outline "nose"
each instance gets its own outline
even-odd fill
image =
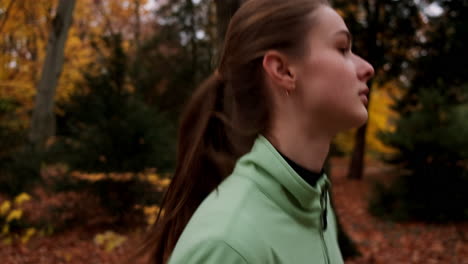
[[[357,70],[358,78],[363,82],[368,82],[375,74],[375,72],[373,66],[368,62],[362,58],[358,56],[357,57],[358,61]]]

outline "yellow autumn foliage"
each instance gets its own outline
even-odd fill
[[[397,118],[398,114],[392,111],[390,107],[393,103],[393,100],[389,94],[399,94],[400,89],[390,82],[381,87],[374,87],[371,96],[371,102],[369,110],[369,117],[366,137],[367,151],[372,152],[384,153],[386,154],[395,152],[395,150],[383,144],[378,137],[379,131],[390,132],[395,130],[395,126],[393,120]]]
[[[0,216],[3,216],[7,214],[7,213],[11,208],[11,202],[7,200],[5,200],[0,206]]]
[[[99,246],[103,247],[105,251],[109,252],[123,244],[126,240],[127,238],[112,231],[106,231],[106,232],[98,234],[94,237],[94,243]]]
[[[18,220],[22,217],[23,211],[20,209],[13,209],[15,210],[11,210],[6,219],[7,224],[8,223],[13,221],[14,220]]]
[[[0,234],[4,235],[8,234],[10,230],[10,226],[7,224],[5,224],[2,228],[2,233]]]
[[[36,234],[36,229],[34,228],[28,228],[25,233],[21,238],[21,242],[24,244],[28,242],[33,235]]]
[[[143,211],[146,217],[146,221],[149,226],[153,225],[155,222],[158,214],[160,210],[160,207],[156,205],[151,205],[153,206],[147,206],[143,207]]]
[[[14,201],[16,205],[21,205],[23,202],[28,201],[31,199],[30,195],[27,195],[29,194],[22,192],[24,193],[19,194],[15,199]]]
[[[161,191],[162,190],[168,187],[171,181],[171,179],[167,177],[164,177],[164,178],[159,175],[155,173],[152,173],[145,176],[144,177],[145,180],[156,187],[157,187],[157,189]]]
[[[13,3],[8,11],[8,16],[2,19],[2,38],[0,38],[0,46],[5,47],[5,52],[0,53],[0,98],[13,98],[21,105],[17,111],[22,127],[27,127],[29,123],[30,113],[34,105],[34,100],[36,93],[36,85],[40,78],[46,53],[47,44],[54,13],[58,5],[58,0],[36,0],[32,1],[0,1],[0,10],[6,11],[9,3]],[[67,101],[74,90],[76,83],[84,81],[83,70],[90,64],[98,60],[99,54],[92,45],[92,41],[99,41],[100,36],[108,34],[110,26],[115,32],[122,32],[124,39],[124,47],[128,50],[133,47],[129,44],[133,39],[135,23],[128,23],[135,14],[134,6],[125,1],[104,0],[102,1],[77,1],[73,14],[73,22],[70,28],[64,50],[64,63],[57,86],[55,99],[60,102]],[[141,38],[152,33],[151,20],[147,19],[141,19]],[[140,14],[142,18],[147,18],[153,12],[144,7],[149,0],[142,0]],[[101,12],[97,7],[98,3],[105,7]],[[60,109],[56,108],[56,112],[60,115]]]
[[[381,87],[375,86],[372,89],[371,98],[368,111],[369,115],[366,138],[366,147],[367,153],[393,153],[395,150],[383,144],[378,137],[379,131],[393,131],[395,127],[392,121],[398,117],[397,113],[393,112],[390,107],[394,103],[390,95],[392,93],[398,95],[399,90],[393,83],[389,82]],[[338,147],[341,150],[348,154],[353,150],[354,144],[354,138],[356,129],[352,129],[352,130],[341,133],[335,137],[334,142]]]
[[[95,182],[103,180],[123,181],[123,182],[132,180],[136,178],[142,181],[145,181],[154,186],[155,186],[158,191],[162,191],[170,185],[171,179],[167,175],[164,177],[156,173],[154,169],[143,172],[139,173],[126,172],[112,173],[88,173],[76,171],[72,172],[71,176],[77,179]]]
[[[33,236],[39,233],[44,234],[45,230],[36,230],[35,228],[31,227],[26,228],[22,227],[18,227],[14,222],[20,220],[23,216],[23,210],[20,206],[25,202],[31,200],[31,196],[26,193],[21,193],[14,198],[13,202],[8,200],[3,201],[0,207],[0,218],[1,230],[0,237],[1,241],[5,244],[10,244],[17,240],[24,244],[28,242]]]

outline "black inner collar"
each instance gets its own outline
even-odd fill
[[[315,172],[307,169],[296,163],[278,151],[280,154],[287,162],[296,172],[302,178],[309,184],[312,186],[315,186],[318,179],[322,176],[324,172],[323,167],[320,172]]]

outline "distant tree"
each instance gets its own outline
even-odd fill
[[[56,15],[52,22],[52,26],[47,47],[47,54],[42,69],[41,78],[37,87],[37,91],[34,109],[32,115],[31,124],[29,134],[29,140],[34,150],[42,150],[47,140],[55,134],[55,118],[53,110],[54,106],[54,99],[57,83],[61,73],[63,64],[65,43],[67,39],[68,33],[72,20],[73,11],[76,1],[74,0],[61,0],[58,6]]]
[[[243,1],[244,0],[215,0],[216,7],[217,21],[218,46],[221,46],[224,40],[228,25],[231,18],[235,12],[240,6]]]
[[[131,77],[137,92],[141,94],[147,103],[151,104],[160,111],[167,113],[176,125],[183,106],[195,87],[213,71],[213,62],[216,50],[216,16],[213,2],[209,0],[203,0],[195,3],[191,0],[174,0],[162,5],[156,12],[156,22],[153,36],[141,42],[141,49],[139,53],[145,55],[139,57],[139,61],[135,61],[131,71]]]

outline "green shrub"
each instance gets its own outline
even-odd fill
[[[376,185],[374,198],[370,201],[370,208],[373,213],[400,220],[408,220],[413,219],[438,222],[453,221],[460,221],[468,219],[468,193],[465,189],[468,184],[468,122],[468,109],[466,105],[452,105],[443,91],[438,91],[431,88],[420,92],[420,104],[418,108],[410,113],[401,117],[394,132],[381,134],[382,140],[387,144],[399,150],[398,154],[386,157],[386,161],[397,165],[400,170],[400,176],[387,187]]]
[[[28,192],[34,185],[41,183],[40,170],[44,154],[21,150],[11,154],[13,156],[2,159],[4,163],[0,172],[0,192],[13,196],[23,192]]]
[[[175,145],[175,137],[174,128],[164,114],[147,105],[134,90],[127,80],[127,60],[121,45],[121,39],[117,35],[102,40],[110,55],[99,64],[91,65],[85,75],[85,82],[77,85],[76,90],[67,102],[63,102],[59,105],[64,114],[58,117],[57,134],[56,142],[50,149],[48,156],[51,162],[66,163],[69,167],[69,171],[77,171],[85,173],[101,173],[105,175],[113,173],[134,173],[131,177],[123,181],[109,178],[105,178],[98,181],[78,180],[70,176],[65,176],[53,184],[52,188],[56,191],[73,190],[87,190],[99,197],[103,206],[108,209],[111,214],[121,219],[137,203],[149,202],[153,204],[158,197],[148,184],[134,175],[149,168],[157,168],[159,173],[172,170]]]
[[[37,153],[33,153],[23,148],[26,141],[26,131],[23,124],[16,113],[19,103],[12,99],[4,98],[0,98],[0,192],[13,196],[25,191],[40,180],[39,171],[41,154]]]

